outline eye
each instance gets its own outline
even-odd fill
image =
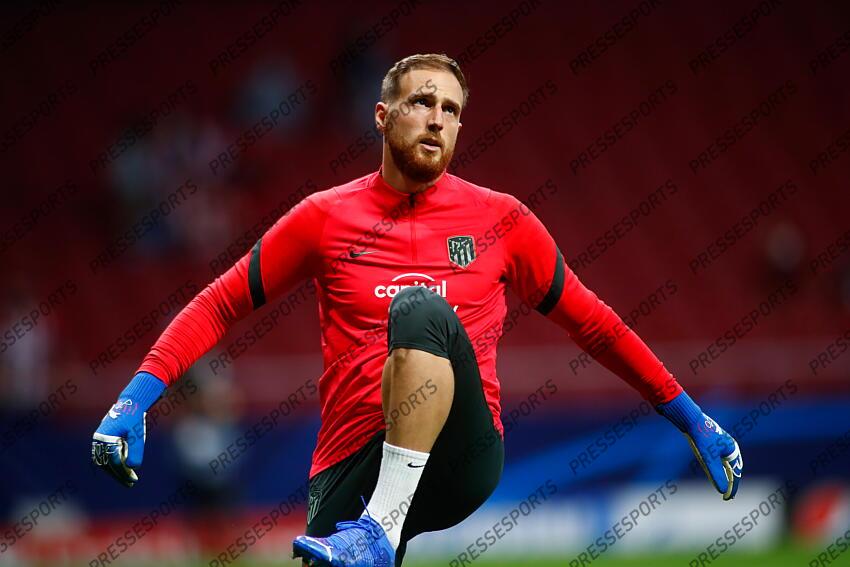
[[[419,104],[420,102],[427,105],[427,99],[424,97],[419,97],[415,99],[414,99],[413,103],[415,104]]]
[[[451,113],[456,115],[457,113],[457,109],[453,106],[446,106],[445,108],[444,106],[444,111],[450,111]]]

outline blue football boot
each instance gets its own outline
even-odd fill
[[[395,551],[389,541],[383,528],[367,514],[355,521],[344,521],[336,524],[337,532],[325,538],[317,538],[304,535],[297,536],[293,542],[293,558],[301,557],[309,566],[334,567],[395,567]]]

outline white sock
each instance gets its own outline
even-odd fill
[[[366,509],[371,517],[383,527],[393,548],[398,549],[402,528],[414,494],[430,454],[391,445],[384,441],[383,453],[377,485]],[[365,510],[363,516],[368,515]]]

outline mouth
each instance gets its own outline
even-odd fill
[[[442,146],[438,140],[428,138],[426,139],[422,139],[419,143],[427,148],[434,150],[441,149]]]

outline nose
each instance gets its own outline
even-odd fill
[[[430,113],[429,112],[428,124],[427,126],[429,131],[434,132],[438,132],[442,130],[444,126],[444,119],[443,112],[439,105],[435,105]]]

